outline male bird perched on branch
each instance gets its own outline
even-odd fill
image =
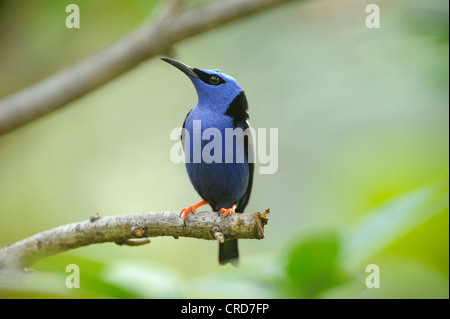
[[[197,208],[206,204],[210,204],[213,210],[222,213],[225,217],[232,213],[243,213],[248,201],[251,192],[254,168],[252,141],[248,121],[248,106],[246,96],[240,85],[231,77],[218,70],[205,70],[190,67],[178,61],[168,58],[160,58],[166,62],[174,66],[186,74],[194,84],[198,95],[198,103],[188,114],[183,124],[182,143],[185,152],[186,166],[190,180],[198,194],[202,197],[203,201],[182,209],[181,213],[184,220],[190,212],[195,212]],[[219,244],[219,264],[231,263],[236,266],[239,258],[237,239],[231,239]],[[239,132],[239,129],[246,134],[237,134],[228,139],[230,132]],[[201,146],[196,146],[196,141],[200,141]]]

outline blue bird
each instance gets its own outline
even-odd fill
[[[182,143],[185,153],[187,173],[193,186],[203,201],[182,209],[181,214],[184,221],[190,212],[194,212],[201,206],[208,204],[212,207],[213,211],[221,213],[226,217],[231,213],[243,213],[249,199],[252,187],[254,167],[253,161],[249,161],[249,154],[254,154],[249,129],[248,116],[248,103],[244,92],[236,80],[218,70],[208,70],[193,68],[171,58],[160,58],[164,61],[174,66],[186,74],[193,83],[198,95],[198,103],[187,115],[183,124],[184,132],[181,137]],[[219,264],[231,263],[237,265],[239,257],[237,239],[229,239],[223,243],[219,243]],[[231,143],[225,143],[226,129],[236,129],[237,127],[248,133],[241,139],[233,138]],[[203,152],[208,143],[221,136],[222,140],[214,145],[222,146],[221,153],[216,153],[216,148]],[[215,129],[220,135],[211,134],[209,141],[201,138],[207,129]],[[195,147],[195,140],[201,141],[201,147]],[[243,149],[243,158],[239,158],[239,148]],[[232,158],[226,157],[229,152],[233,152]],[[196,130],[196,124],[200,123],[200,130]]]

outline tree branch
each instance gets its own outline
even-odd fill
[[[5,134],[77,99],[124,73],[146,60],[159,54],[168,54],[176,43],[209,30],[280,4],[294,0],[235,0],[217,1],[193,11],[181,11],[182,0],[171,0],[155,21],[146,23],[130,34],[95,54],[21,91],[0,101],[0,135]]]
[[[222,242],[228,239],[264,239],[264,227],[268,221],[269,209],[263,213],[245,214],[231,214],[226,217],[218,213],[206,212],[197,212],[189,214],[185,223],[178,212],[152,212],[124,215],[101,217],[95,215],[88,220],[69,224],[45,231],[0,249],[0,268],[24,268],[36,261],[46,257],[72,249],[98,243],[112,242],[122,245],[136,246],[150,243],[149,237],[168,236],[177,237],[187,237],[210,240],[216,240]]]

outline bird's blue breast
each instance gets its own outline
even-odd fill
[[[249,168],[247,155],[245,154],[242,164],[236,160],[236,148],[243,147],[240,143],[239,139],[234,139],[232,143],[225,143],[225,128],[233,129],[233,119],[227,115],[214,111],[209,108],[197,105],[190,113],[186,119],[185,124],[185,128],[189,134],[189,139],[187,134],[183,140],[186,157],[186,166],[189,177],[194,187],[201,197],[209,201],[214,210],[219,210],[221,208],[229,208],[239,200],[246,192],[249,181]],[[216,148],[211,148],[212,143],[209,145],[208,152],[203,152],[205,147],[219,136],[211,136],[209,140],[202,140],[202,134],[209,128],[215,129],[220,132],[221,140],[213,144],[221,147],[222,153],[220,157],[215,154]],[[233,159],[231,163],[226,163],[226,153],[233,151]],[[220,160],[211,162],[211,158],[207,157],[221,158]],[[196,148],[194,143],[199,143],[202,145]],[[198,128],[198,123],[202,124],[200,130]],[[204,154],[197,154],[201,152]]]

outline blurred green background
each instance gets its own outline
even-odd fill
[[[0,277],[0,298],[198,298],[449,298],[448,136],[449,131],[448,104],[448,1],[393,0],[322,0],[293,2],[177,44],[175,58],[198,68],[220,68],[237,79],[245,90],[249,101],[252,127],[279,128],[279,167],[275,175],[256,175],[247,213],[272,208],[265,240],[240,240],[241,268],[217,265],[217,242],[191,239],[154,238],[149,246],[123,248],[113,244],[94,245],[47,258],[33,265],[34,273],[18,280]],[[174,142],[168,138],[172,128],[180,127],[186,114],[196,103],[195,90],[186,77],[155,58],[66,107],[0,138],[0,247],[57,226],[89,218],[96,212],[102,216],[150,211],[177,210],[200,200],[190,183],[183,164],[172,164],[168,153]],[[0,99],[78,61],[127,34],[160,9],[158,1],[140,0],[51,0],[29,1],[0,0]],[[67,29],[65,6],[71,2],[81,6],[81,29]],[[381,29],[365,28],[366,4],[377,3],[381,11]],[[67,264],[80,266],[81,289],[67,289],[65,283]],[[380,288],[368,289],[365,284],[368,264],[378,264],[380,271]],[[209,1],[188,1],[194,7]]]

